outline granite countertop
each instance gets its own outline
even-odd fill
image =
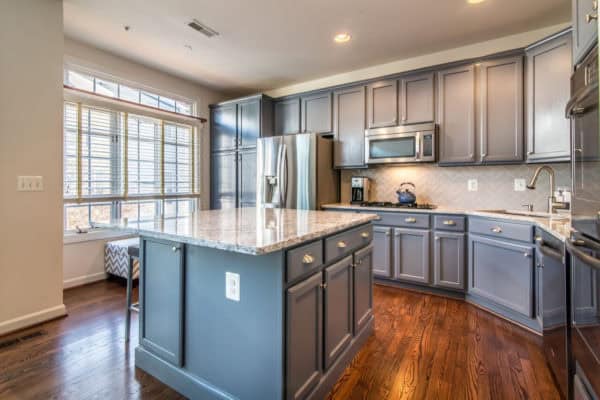
[[[170,219],[160,218],[147,222],[133,223],[125,220],[115,221],[109,224],[110,227],[134,232],[144,236],[253,255],[262,255],[293,246],[356,226],[368,223],[377,218],[376,214],[360,213],[342,213],[330,211],[319,211],[284,209],[240,208],[236,209],[200,211],[186,217]]]
[[[569,238],[571,230],[571,220],[569,214],[562,214],[558,217],[542,217],[531,215],[527,215],[528,213],[520,211],[514,211],[523,215],[506,214],[498,212],[440,207],[431,210],[423,209],[401,208],[367,207],[345,203],[336,203],[334,204],[328,204],[321,206],[325,209],[337,209],[380,212],[395,212],[418,213],[454,215],[461,215],[478,216],[503,220],[513,221],[530,222],[559,239],[565,241]],[[541,213],[532,213],[536,215]]]

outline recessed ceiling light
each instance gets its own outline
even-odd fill
[[[350,34],[343,32],[345,33],[340,33],[335,35],[334,37],[334,41],[337,43],[343,43],[348,42],[351,38]]]
[[[467,0],[467,3],[472,4],[478,4],[483,2],[486,0]]]

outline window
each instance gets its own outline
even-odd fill
[[[89,105],[66,101],[64,105],[64,168],[65,230],[69,231],[78,228],[86,228],[96,223],[105,223],[116,218],[126,218],[130,221],[145,222],[163,214],[166,219],[189,215],[196,207],[195,161],[196,143],[196,130],[193,126]],[[108,91],[115,88],[110,85],[105,85],[99,80],[94,84]]]

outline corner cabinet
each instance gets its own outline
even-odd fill
[[[586,54],[593,46],[598,36],[598,2],[595,0],[571,0],[572,4],[573,47],[572,49],[574,65],[583,59]]]
[[[365,106],[365,86],[358,86],[356,87],[334,91],[333,93],[334,109],[334,166],[337,168],[344,168],[361,167],[365,165],[364,148],[364,134],[366,121]]]
[[[570,120],[565,117],[565,108],[570,96],[571,54],[571,31],[568,30],[555,38],[530,47],[526,49],[526,106],[527,162],[570,161]]]

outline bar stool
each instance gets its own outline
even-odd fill
[[[127,300],[126,321],[126,325],[125,342],[129,342],[130,336],[131,315],[131,311],[139,312],[139,302],[132,303],[133,275],[134,261],[138,260],[139,263],[139,244],[136,244],[128,246],[128,254],[129,258],[127,276]]]

